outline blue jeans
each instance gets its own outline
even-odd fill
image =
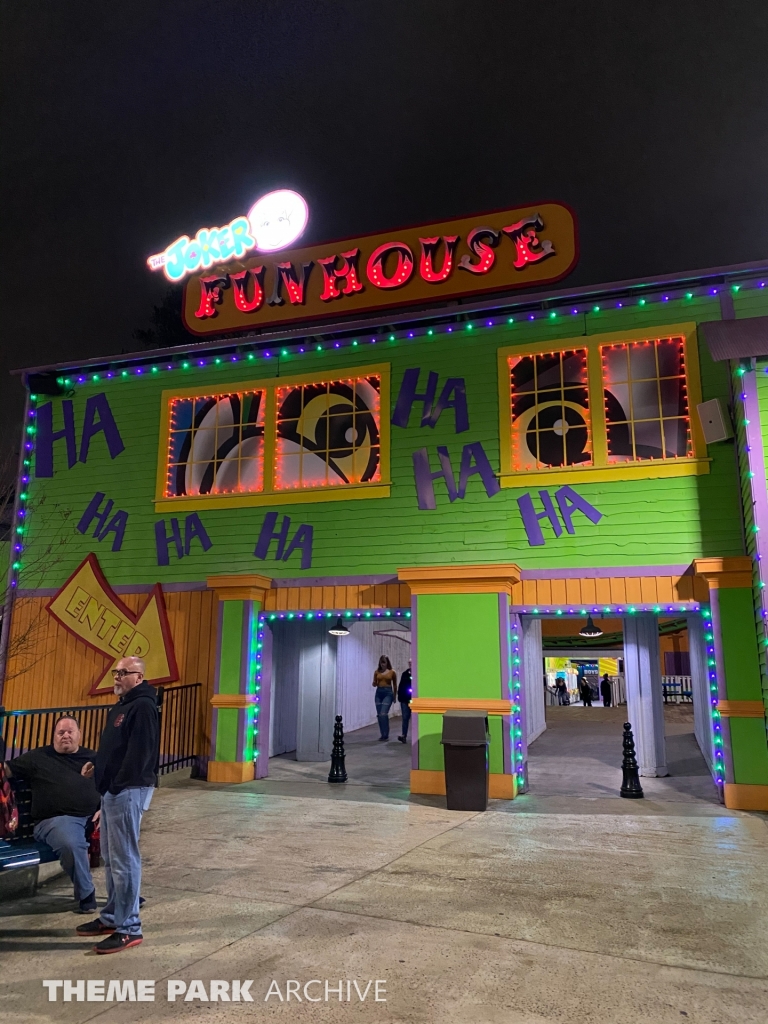
[[[153,787],[127,788],[116,795],[107,793],[102,797],[101,834],[101,850],[106,869],[107,904],[99,916],[102,923],[112,926],[119,932],[134,935],[141,934],[141,924],[139,916],[139,900],[141,881],[141,859],[139,849],[139,837],[142,815],[149,806],[154,791]]]
[[[382,738],[387,739],[389,735],[389,711],[394,699],[394,695],[390,686],[383,687],[378,686],[375,692],[375,700],[376,712],[381,735]]]
[[[407,738],[409,724],[412,712],[411,713],[410,703],[400,702],[402,717],[402,736]]]
[[[33,834],[35,841],[47,843],[58,857],[62,867],[73,883],[75,898],[79,901],[90,895],[95,889],[89,865],[89,845],[85,837],[85,831],[89,818],[66,815],[59,815],[39,822],[35,825]]]

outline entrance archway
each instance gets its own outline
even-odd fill
[[[585,620],[583,610],[546,609],[519,615],[512,623],[521,630],[522,675],[524,680],[526,737],[534,762],[537,756],[536,740],[545,732],[549,716],[551,728],[573,727],[579,720],[605,737],[608,716],[598,712],[595,716],[583,708],[574,673],[591,661],[600,665],[600,674],[608,665],[599,658],[611,658],[622,670],[613,681],[613,701],[627,701],[620,715],[611,714],[617,723],[608,730],[615,746],[614,763],[620,756],[621,721],[632,722],[641,774],[646,777],[664,777],[687,765],[681,774],[703,774],[704,766],[697,768],[697,744],[707,770],[714,778],[714,763],[705,636],[701,611],[669,608],[667,617],[656,612],[633,610],[621,616],[595,622],[605,633],[591,641],[579,639],[578,633]],[[545,668],[560,670],[561,677],[571,670],[569,704],[580,704],[577,715],[545,709],[545,701],[555,703],[554,697],[547,695]],[[688,672],[665,673],[661,647],[665,648],[669,667],[684,665]],[[670,734],[671,758],[668,762],[665,731]],[[554,749],[549,738],[540,743],[539,749]],[[670,658],[669,650],[684,651],[684,657]],[[579,737],[580,744],[586,742],[585,734]],[[668,636],[678,637],[673,644]],[[665,635],[660,646],[660,632]]]
[[[330,758],[335,715],[342,715],[346,734],[375,723],[376,717],[371,689],[372,672],[381,654],[388,656],[399,678],[408,663],[410,655],[410,610],[406,608],[380,608],[365,610],[349,609],[264,611],[259,619],[263,646],[260,659],[261,699],[260,726],[265,737],[260,746],[263,763],[260,778],[269,774],[269,757],[285,754],[300,762],[325,762]],[[341,635],[330,631],[340,618],[347,633]]]

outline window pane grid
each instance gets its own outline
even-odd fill
[[[334,487],[380,481],[380,378],[376,376],[345,378],[318,383],[277,388],[277,441],[275,455],[275,490]]]
[[[265,430],[269,429],[273,437],[274,473],[270,493],[290,489],[322,489],[381,482],[381,376],[377,374],[342,376],[326,381],[238,390],[223,394],[168,397],[168,421],[162,497],[171,498],[232,495],[265,492],[264,459]],[[266,397],[270,391],[275,395],[276,409],[265,426]]]
[[[591,465],[593,459],[590,421],[586,349],[576,349],[535,355],[513,356],[508,359],[512,420],[512,459],[514,469],[520,471],[544,468]]]
[[[225,394],[172,398],[169,404],[169,433],[165,495],[169,498],[194,495],[250,493],[262,491],[263,485],[264,390],[251,390]]]
[[[639,341],[601,346],[606,425],[609,463],[674,460],[693,456],[684,361],[684,340],[680,337]]]

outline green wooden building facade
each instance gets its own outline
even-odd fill
[[[737,422],[736,437],[706,444],[696,406],[713,399],[744,421],[744,377],[748,378],[763,432],[768,431],[768,360],[713,359],[700,324],[768,315],[768,298],[756,267],[672,279],[480,301],[365,321],[201,342],[188,348],[25,372],[29,390],[7,627],[6,705],[54,705],[107,690],[98,684],[111,657],[159,644],[156,633],[119,637],[102,610],[69,629],[47,611],[52,596],[94,555],[106,587],[137,615],[157,582],[166,606],[167,682],[201,680],[210,692],[202,725],[210,779],[238,782],[269,771],[262,737],[268,725],[275,624],[399,617],[411,625],[414,669],[413,791],[443,790],[440,712],[449,707],[483,707],[491,718],[491,795],[510,798],[526,786],[527,744],[541,672],[540,619],[603,613],[624,618],[631,716],[647,774],[663,773],[664,755],[658,749],[659,671],[646,668],[658,616],[685,614],[700,646],[698,716],[706,725],[705,755],[728,806],[768,808],[765,628],[753,489],[766,481],[750,467],[745,424]],[[48,645],[28,670],[12,641],[36,616],[44,623]],[[69,658],[72,678],[67,693],[48,663]]]

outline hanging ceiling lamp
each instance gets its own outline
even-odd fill
[[[603,635],[603,631],[596,626],[593,621],[591,615],[588,615],[587,622],[579,632],[579,635],[586,638],[595,638]]]
[[[335,625],[328,630],[329,634],[336,636],[344,636],[348,635],[350,631],[343,623],[341,616],[338,616]]]

